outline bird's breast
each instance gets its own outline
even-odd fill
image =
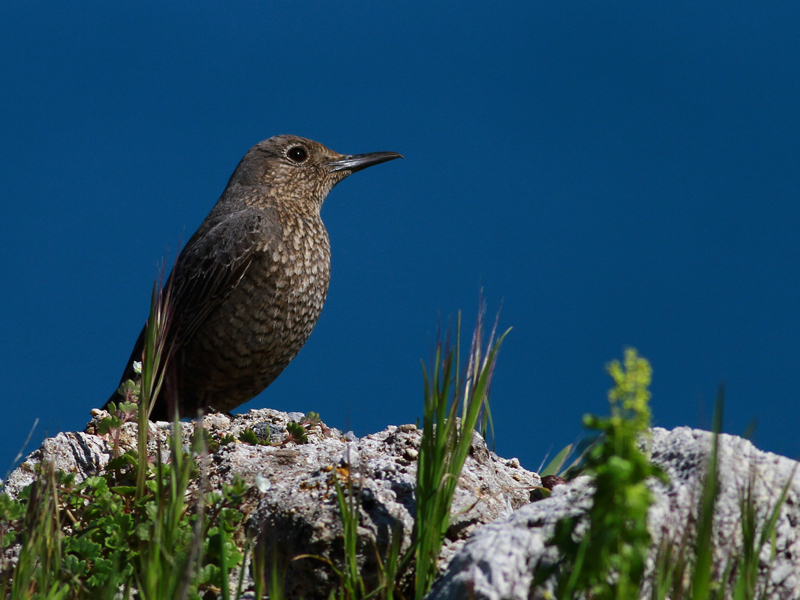
[[[305,298],[321,296],[323,301],[327,291],[330,274],[330,249],[328,235],[321,221],[317,223],[301,221],[290,229],[290,233],[266,249],[262,259],[265,264],[268,278],[275,281],[290,298]]]
[[[187,376],[192,388],[206,390],[212,406],[220,411],[248,400],[264,389],[294,358],[308,338],[321,312],[327,293],[330,275],[330,249],[327,233],[320,221],[287,228],[293,232],[277,240],[268,240],[256,251],[252,261],[237,284],[196,335],[186,353]],[[225,381],[225,387],[215,388],[218,381]]]

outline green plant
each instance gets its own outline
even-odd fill
[[[758,515],[754,490],[756,482],[755,466],[751,465],[748,481],[739,491],[739,501],[742,551],[730,556],[721,573],[716,571],[714,566],[713,521],[720,489],[719,478],[719,435],[721,431],[724,400],[724,386],[719,387],[714,414],[711,451],[697,507],[696,531],[692,540],[689,534],[691,528],[687,526],[678,544],[664,539],[658,549],[651,597],[655,600],[690,598],[694,600],[714,600],[726,598],[745,600],[766,599],[766,581],[761,580],[761,595],[758,594],[762,549],[769,544],[771,549],[767,574],[775,557],[775,536],[777,522],[797,469],[796,464],[772,507]]]
[[[42,465],[35,481],[23,491],[19,500],[13,501],[5,494],[2,501],[4,522],[6,516],[19,522],[15,528],[11,520],[5,523],[7,541],[21,543],[16,566],[11,570],[14,575],[10,577],[5,573],[0,574],[0,593],[2,597],[17,600],[36,598],[45,598],[49,600],[60,600],[68,597],[70,586],[59,575],[62,559],[61,543],[63,536],[59,526],[60,513],[57,490],[59,476],[50,465]]]
[[[360,519],[358,491],[354,489],[351,476],[348,470],[347,492],[338,481],[337,470],[333,470],[332,476],[336,491],[337,501],[342,519],[344,543],[344,565],[341,571],[337,570],[342,586],[342,592],[340,596],[347,600],[356,600],[366,597],[365,584],[360,572],[358,564],[358,527]]]
[[[582,518],[566,518],[558,523],[551,543],[558,547],[564,557],[554,568],[541,570],[537,579],[538,584],[553,574],[557,574],[556,597],[563,599],[571,599],[581,595],[599,600],[610,599],[630,600],[637,598],[644,576],[645,564],[651,541],[647,526],[647,512],[653,498],[646,482],[650,476],[665,480],[666,476],[659,468],[651,464],[638,446],[639,437],[649,428],[650,413],[648,404],[651,369],[648,362],[631,349],[625,352],[624,365],[615,360],[606,367],[615,384],[608,394],[612,416],[605,418],[587,415],[583,418],[585,427],[600,433],[602,437],[585,455],[584,470],[592,476],[594,485],[592,504],[586,516],[587,529],[578,540]]]
[[[145,417],[163,382],[170,353],[163,340],[169,313],[169,295],[155,285],[139,382],[125,382],[121,388],[125,397],[98,426],[114,443],[114,455],[104,473],[76,484],[74,476],[55,472],[49,464],[41,465],[36,481],[14,500],[0,493],[0,552],[19,544],[16,564],[0,562],[0,600],[119,598],[198,598],[208,589],[230,599],[231,574],[252,552],[255,592],[259,599],[266,590],[271,600],[282,600],[286,571],[273,555],[270,569],[261,547],[247,539],[241,552],[234,541],[241,536],[245,516],[240,509],[249,489],[240,478],[216,492],[206,490],[202,463],[221,446],[236,442],[230,434],[218,440],[198,425],[187,449],[183,447],[179,421],[173,423],[168,460],[162,460],[160,444],[154,463],[146,455],[148,427]],[[558,599],[629,600],[642,594],[646,559],[652,547],[646,520],[652,498],[646,480],[667,478],[640,450],[640,441],[649,429],[651,365],[632,350],[627,350],[622,364],[614,360],[607,368],[615,383],[609,393],[610,417],[584,416],[584,425],[599,435],[573,463],[593,478],[592,504],[584,517],[561,520],[551,541],[562,552],[561,562],[536,574],[535,586],[554,576]],[[367,590],[358,556],[359,492],[348,471],[344,486],[338,477],[346,471],[334,470],[332,478],[344,531],[344,562],[340,569],[324,558],[340,579],[340,589],[331,596],[343,600],[394,600],[399,580],[413,568],[414,596],[418,600],[427,593],[437,573],[437,560],[449,524],[453,495],[476,429],[485,433],[492,427],[488,399],[493,370],[504,334],[495,341],[494,329],[485,344],[479,317],[463,376],[459,371],[459,335],[454,346],[439,342],[430,372],[423,367],[425,396],[422,436],[417,465],[417,506],[410,550],[401,557],[402,524],[397,522],[383,557],[375,547],[379,583],[377,589]],[[679,540],[662,539],[656,551],[650,589],[650,599],[751,600],[767,597],[761,559],[768,544],[774,560],[777,521],[788,494],[794,471],[773,506],[763,513],[756,511],[754,470],[740,493],[742,551],[715,571],[712,528],[719,490],[719,435],[722,421],[723,391],[720,387],[715,415],[713,441],[694,528],[687,524]],[[124,422],[139,421],[137,449],[120,452],[119,431]],[[289,426],[289,439],[302,444],[308,427],[323,426],[316,412]],[[541,474],[562,473],[572,448],[568,445]],[[261,445],[253,431],[242,432],[240,440]],[[242,595],[244,571],[240,570],[235,597]]]
[[[286,426],[288,434],[288,440],[295,442],[299,444],[304,444],[308,442],[305,428],[302,424],[290,421]]]
[[[573,446],[574,445],[570,444],[565,447],[543,468],[539,472],[540,477],[544,477],[550,475],[556,475],[561,473],[564,465],[572,452]]]
[[[239,441],[252,445],[268,445],[271,443],[267,440],[260,440],[252,429],[246,429],[241,432],[239,436]]]
[[[379,583],[377,589],[367,590],[358,562],[357,532],[360,519],[358,494],[348,469],[333,469],[332,479],[342,520],[344,541],[344,563],[340,569],[328,558],[306,555],[294,558],[312,558],[323,561],[330,566],[339,579],[340,587],[336,597],[345,600],[368,598],[392,600],[397,592],[398,581],[408,567],[414,567],[415,597],[420,599],[428,591],[437,573],[437,564],[445,534],[450,524],[450,510],[457,483],[482,415],[486,415],[491,378],[499,349],[507,331],[495,341],[494,329],[484,347],[482,322],[480,314],[470,349],[467,368],[463,377],[459,375],[458,338],[454,348],[438,342],[430,379],[424,366],[425,391],[424,422],[417,468],[416,505],[415,523],[410,548],[402,557],[403,528],[401,521],[396,522],[384,556],[375,548]],[[315,424],[317,415],[310,412],[301,422]],[[340,483],[339,477],[346,473],[346,487]]]
[[[214,442],[202,428],[197,429],[189,449],[184,449],[177,417],[169,442],[169,463],[162,460],[159,444],[155,464],[151,464],[146,453],[149,429],[146,414],[162,383],[170,352],[163,347],[170,301],[157,284],[154,288],[141,371],[142,383],[126,382],[123,386],[125,397],[99,425],[100,432],[111,435],[115,453],[103,473],[76,484],[74,476],[56,473],[45,463],[35,481],[15,500],[0,494],[0,550],[18,542],[21,546],[16,565],[3,564],[0,576],[0,598],[14,600],[26,598],[87,599],[137,596],[143,599],[197,598],[200,590],[211,587],[220,589],[227,600],[229,571],[243,560],[232,539],[244,520],[240,508],[248,488],[240,478],[222,487],[222,492],[205,492],[202,485],[190,492],[189,482],[203,477],[198,465]],[[137,449],[119,453],[119,429],[126,421],[139,420]]]
[[[212,586],[226,591],[229,571],[241,562],[242,557],[234,543],[234,537],[241,527],[244,516],[239,509],[248,490],[240,478],[218,492],[188,492],[188,483],[199,475],[195,459],[202,455],[196,446],[187,452],[182,449],[178,431],[170,441],[170,462],[140,467],[135,454],[127,453],[111,461],[108,471],[75,484],[73,475],[55,473],[45,464],[37,480],[15,500],[0,494],[0,517],[3,523],[3,546],[21,541],[20,559],[14,568],[0,576],[0,598],[44,598],[58,590],[67,598],[111,598],[117,589],[138,590],[141,598],[197,597],[198,590]],[[144,495],[137,500],[135,494],[136,471],[139,467],[150,470]]]
[[[448,347],[439,340],[430,374],[423,366],[425,394],[422,437],[417,467],[415,523],[412,538],[415,573],[415,597],[419,600],[428,592],[437,574],[437,561],[450,521],[450,510],[457,483],[472,442],[478,420],[488,400],[491,380],[498,352],[507,331],[495,341],[495,329],[490,335],[484,349],[481,310],[473,336],[465,374],[461,377],[459,370],[460,314],[455,347]]]
[[[260,599],[264,598],[265,591],[270,600],[284,600],[284,584],[286,577],[286,569],[279,565],[278,557],[276,552],[272,552],[269,569],[267,566],[267,558],[264,546],[263,544],[255,544],[253,555],[253,565],[254,593],[255,599]],[[296,560],[301,557],[295,557]]]
[[[651,549],[646,517],[652,498],[645,481],[652,477],[665,481],[665,474],[647,461],[637,442],[649,427],[648,387],[651,377],[650,365],[633,350],[626,350],[624,366],[615,361],[607,367],[616,384],[609,393],[612,414],[609,418],[583,417],[586,427],[601,433],[584,454],[583,470],[593,477],[594,490],[591,506],[584,517],[566,518],[558,523],[551,543],[559,548],[562,558],[556,565],[539,569],[532,585],[539,586],[555,575],[557,598],[625,599],[639,598],[644,589],[645,561]],[[678,541],[663,537],[655,553],[649,595],[652,600],[681,600],[686,597],[695,600],[756,600],[759,583],[760,556],[765,545],[772,544],[771,557],[775,556],[775,527],[795,472],[789,477],[773,507],[762,518],[757,514],[754,494],[755,478],[753,470],[747,484],[740,492],[742,550],[717,572],[714,565],[713,523],[719,491],[719,434],[721,430],[724,389],[720,387],[715,411],[711,452],[698,503],[694,528],[687,522]],[[762,579],[760,599],[766,598],[766,586]],[[561,465],[565,460],[559,455],[553,462]]]

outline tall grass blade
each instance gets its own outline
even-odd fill
[[[417,468],[416,503],[416,516],[412,539],[415,568],[415,599],[420,600],[427,593],[437,573],[437,561],[450,521],[450,509],[459,477],[470,448],[479,418],[488,400],[490,385],[498,351],[507,331],[495,341],[496,323],[488,340],[484,354],[482,315],[481,309],[473,336],[465,374],[460,378],[458,365],[460,358],[458,349],[438,341],[430,372],[423,365],[424,399],[423,429]]]
[[[145,482],[147,474],[147,436],[141,434],[149,429],[149,417],[162,386],[173,348],[166,348],[166,340],[171,317],[170,298],[171,278],[165,290],[163,285],[164,267],[162,262],[161,276],[155,279],[151,295],[150,313],[146,323],[142,363],[141,381],[138,416],[138,426],[140,434],[138,438],[138,450],[140,466],[137,476],[137,500],[145,494]]]
[[[334,473],[334,481],[338,505],[342,516],[344,541],[344,564],[342,572],[342,582],[346,600],[359,600],[365,596],[364,582],[361,576],[358,564],[358,528],[360,517],[357,493],[352,484],[352,475],[348,478],[347,493],[345,492]]]
[[[572,450],[573,446],[571,443],[561,450],[548,464],[545,468],[539,472],[540,477],[544,477],[550,475],[556,475],[561,471],[562,467]]]
[[[716,503],[719,493],[718,464],[719,437],[722,427],[724,400],[724,385],[719,385],[713,421],[712,442],[712,447],[698,510],[698,521],[695,545],[696,562],[692,576],[692,599],[697,600],[706,600],[711,597],[712,591],[713,563],[713,519]]]

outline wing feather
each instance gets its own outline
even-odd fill
[[[258,254],[261,260],[267,260],[274,246],[281,237],[280,220],[275,209],[246,209],[226,216],[217,222],[208,219],[191,238],[180,255],[168,280],[171,312],[171,322],[167,336],[166,345],[176,351],[189,340],[208,317],[237,285]],[[133,362],[142,360],[144,327],[132,352],[120,383],[134,378]],[[116,401],[120,398],[115,391],[108,401]],[[267,252],[267,257],[263,257],[262,252]]]
[[[175,334],[179,343],[184,343],[190,339],[196,330],[237,285],[251,264],[255,255],[270,250],[271,242],[277,240],[277,231],[268,232],[267,228],[276,229],[278,221],[261,210],[247,210],[233,214],[192,238],[182,253],[171,276],[171,293]]]

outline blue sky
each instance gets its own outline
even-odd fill
[[[480,3],[252,2],[75,2],[63,5],[5,2],[0,21],[0,171],[3,194],[0,222],[0,406],[0,471],[6,472],[36,418],[41,420],[28,451],[47,434],[80,429],[114,389],[146,314],[152,282],[161,258],[190,236],[214,204],[241,156],[260,140],[285,132],[312,138],[342,153],[396,150],[407,157],[354,175],[331,192],[322,211],[332,242],[332,282],[323,315],[301,354],[266,392],[243,407],[320,412],[327,424],[362,435],[419,418],[422,404],[421,360],[429,360],[439,324],[463,309],[465,324],[474,322],[481,287],[491,316],[501,307],[500,328],[513,327],[501,352],[492,390],[498,452],[532,469],[579,435],[581,414],[607,412],[605,363],[633,346],[654,365],[652,406],[655,425],[708,426],[717,384],[727,383],[726,431],[740,434],[757,418],[756,442],[762,448],[797,457],[800,416],[800,204],[800,5],[793,2],[578,2]]]

